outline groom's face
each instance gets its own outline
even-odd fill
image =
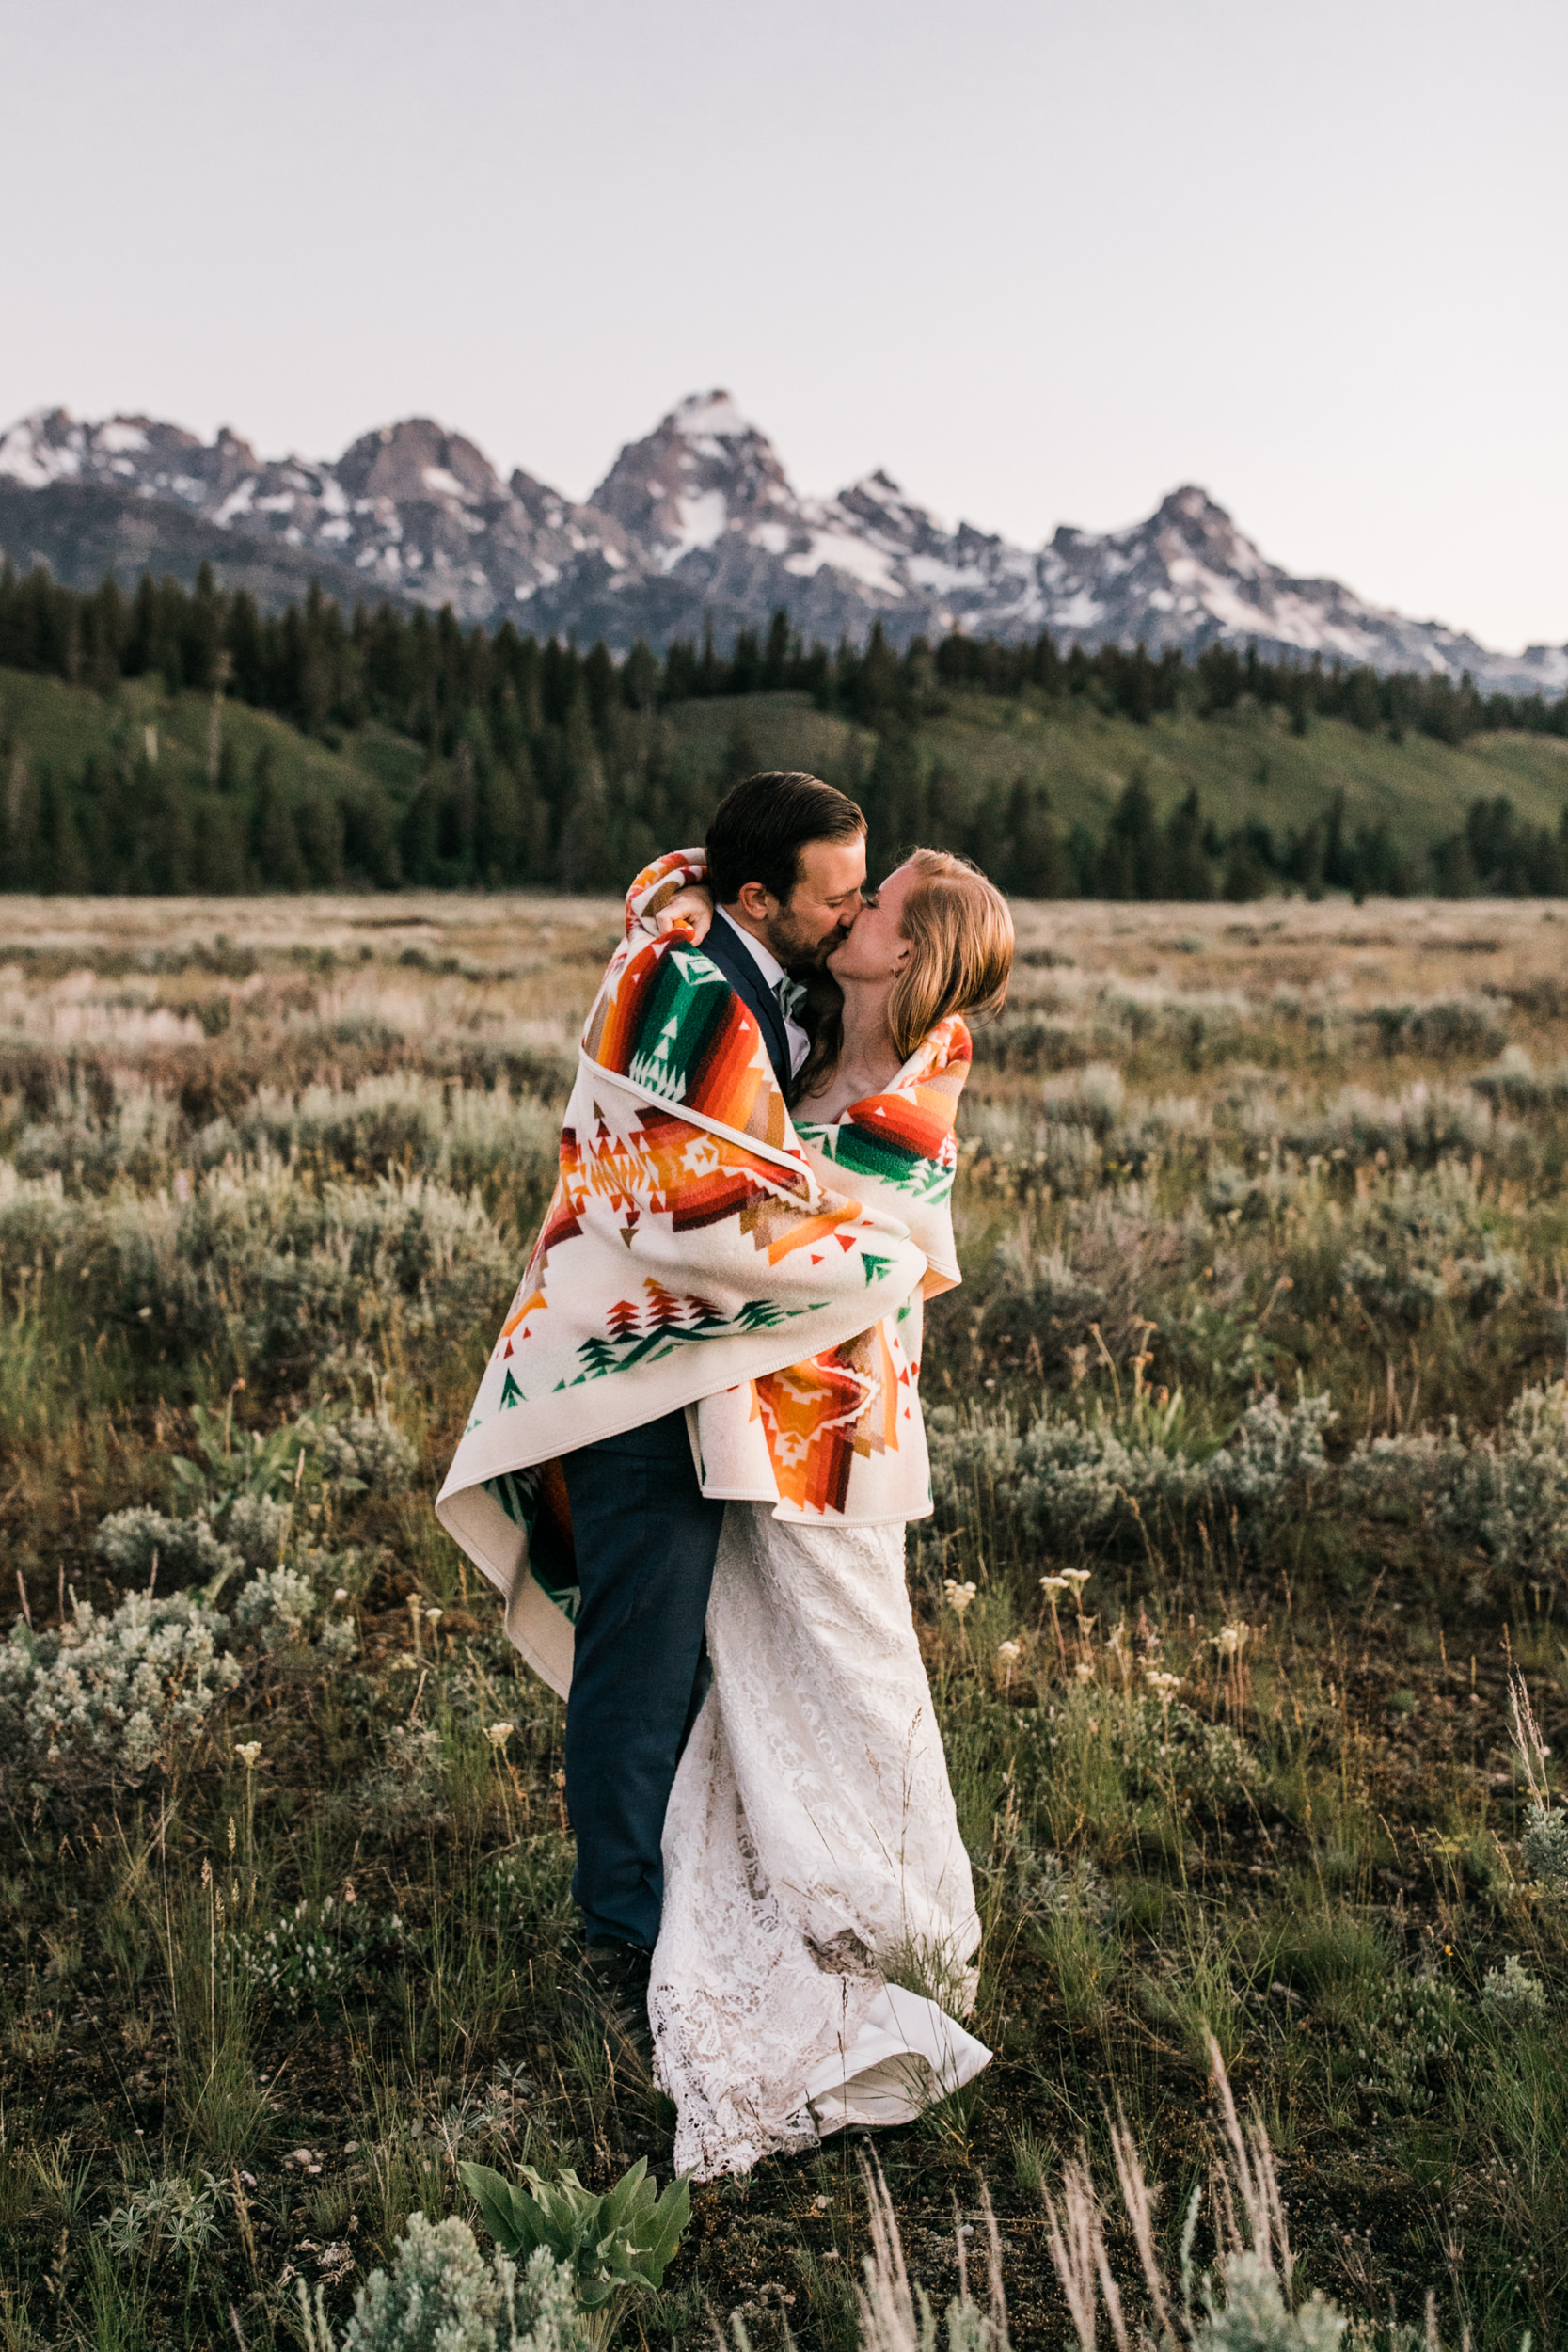
[[[781,963],[820,962],[846,937],[860,912],[866,869],[864,835],[850,841],[812,841],[800,850],[800,875],[787,901],[782,903],[767,895],[768,912],[761,927],[768,946]]]

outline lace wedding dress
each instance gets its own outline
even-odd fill
[[[729,1503],[706,1621],[714,1680],[681,1762],[664,1826],[665,1900],[649,1988],[657,2079],[677,2105],[674,2165],[701,2179],[749,2169],[766,2153],[800,2149],[844,2125],[902,2122],[976,2074],[991,2055],[948,2013],[973,2007],[981,1927],[905,1583],[902,1525],[830,1527],[775,1518],[769,1504]]]

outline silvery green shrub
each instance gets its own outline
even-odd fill
[[[1568,1101],[1568,1064],[1560,1063],[1548,1070],[1537,1073],[1529,1054],[1521,1046],[1510,1045],[1493,1067],[1471,1077],[1470,1086],[1490,1102],[1526,1112],[1562,1107]]]
[[[1271,1394],[1248,1407],[1227,1445],[1205,1462],[1192,1457],[1178,1439],[1180,1399],[1118,1420],[1099,1407],[1086,1418],[1050,1408],[1022,1427],[1009,1410],[967,1413],[939,1406],[927,1417],[934,1495],[941,1514],[953,1518],[971,1509],[976,1492],[1009,1521],[1021,1538],[1043,1548],[1088,1545],[1132,1518],[1133,1504],[1146,1520],[1162,1509],[1176,1511],[1213,1502],[1261,1515],[1325,1470],[1322,1433],[1333,1417],[1325,1396],[1302,1396],[1287,1409]]]
[[[979,1335],[983,1345],[1009,1345],[1020,1354],[1034,1339],[1046,1364],[1059,1364],[1062,1346],[1082,1339],[1090,1322],[1102,1320],[1107,1312],[1107,1295],[1098,1284],[1077,1273],[1059,1246],[1037,1251],[1016,1240],[999,1247],[991,1263],[994,1292],[982,1315]]]
[[[169,1587],[211,1582],[217,1577],[236,1574],[244,1564],[242,1552],[230,1543],[220,1540],[204,1513],[180,1520],[143,1505],[111,1514],[99,1525],[93,1550],[111,1575],[144,1587],[150,1582],[155,1559],[160,1579]]]
[[[1163,1708],[1152,1697],[1137,1703],[1124,1751],[1145,1792],[1164,1782],[1173,1786],[1177,1795],[1190,1797],[1211,1811],[1220,1813],[1247,1795],[1257,1783],[1260,1767],[1249,1745],[1227,1724],[1208,1722],[1179,1702]]]
[[[355,1412],[324,1428],[318,1440],[322,1476],[341,1492],[367,1490],[390,1496],[406,1491],[418,1462],[414,1447],[385,1414]]]
[[[1053,1850],[1037,1851],[1027,1840],[1022,1846],[1014,1867],[1019,1910],[1022,1915],[1050,1921],[1081,1914],[1104,1926],[1115,1911],[1115,1899],[1101,1873],[1087,1856],[1078,1856],[1069,1863]]]
[[[324,1599],[309,1578],[288,1566],[265,1569],[242,1587],[234,1598],[231,1609],[236,1625],[260,1635],[263,1647],[271,1651],[304,1640],[321,1610]]]
[[[406,1488],[414,1463],[413,1449],[385,1412],[343,1412],[325,1403],[271,1429],[236,1425],[231,1414],[194,1405],[191,1413],[199,1462],[177,1454],[171,1458],[176,1484],[188,1501],[215,1519],[224,1518],[227,1539],[245,1546],[248,1565],[278,1557],[294,1502],[303,1487],[307,1497],[339,1501],[369,1489],[395,1495]]]
[[[154,1185],[172,1172],[175,1139],[181,1120],[177,1101],[171,1095],[135,1079],[120,1082],[113,1105],[100,1115],[72,1089],[55,1094],[52,1118],[29,1124],[19,1136],[14,1156],[18,1173],[26,1178],[54,1172],[71,1180],[71,1188],[102,1193],[121,1176],[139,1185]]]
[[[73,1252],[87,1271],[83,1302],[100,1316],[143,1333],[143,1344],[183,1357],[202,1354],[242,1371],[253,1385],[341,1384],[366,1343],[396,1334],[416,1344],[455,1338],[491,1315],[514,1271],[513,1254],[479,1203],[429,1178],[391,1175],[368,1184],[305,1184],[288,1168],[273,1161],[254,1168],[215,1170],[183,1201],[168,1197],[112,1197],[73,1240]]]
[[[1391,2108],[1412,2112],[1423,2110],[1433,2102],[1427,2069],[1451,2059],[1460,2031],[1461,2003],[1455,1989],[1428,1969],[1413,1973],[1396,1972],[1384,1981],[1375,2006],[1363,2026],[1356,2056],[1362,2067],[1361,2089]]]
[[[354,1555],[306,1552],[297,1555],[298,1565],[265,1568],[238,1590],[231,1604],[235,1625],[256,1638],[269,1653],[298,1645],[313,1636],[316,1651],[331,1661],[350,1656],[358,1643],[354,1619],[347,1613],[335,1613],[325,1585],[328,1575],[342,1568]]]
[[[1092,1543],[1129,1517],[1132,1501],[1148,1516],[1164,1504],[1179,1509],[1201,1491],[1201,1475],[1182,1453],[1131,1433],[1125,1439],[1106,1416],[1085,1419],[1050,1409],[1022,1428],[1008,1410],[963,1414],[952,1407],[937,1406],[927,1418],[934,1494],[941,1513],[959,1517],[977,1488],[1025,1541],[1042,1548]]]
[[[360,1782],[359,1800],[368,1813],[384,1825],[395,1829],[418,1818],[437,1819],[443,1793],[442,1735],[433,1724],[393,1724],[388,1732],[382,1762],[367,1770]]]
[[[1356,1446],[1341,1469],[1341,1489],[1348,1502],[1373,1514],[1419,1516],[1460,1549],[1481,1549],[1504,1571],[1560,1568],[1568,1559],[1568,1385],[1559,1382],[1523,1391],[1496,1432],[1468,1441],[1450,1431],[1380,1438]]]
[[[1521,1842],[1526,1860],[1539,1876],[1552,1883],[1568,1883],[1568,1811],[1559,1805],[1549,1809],[1538,1803],[1532,1803],[1528,1808],[1526,1826]]]
[[[135,1593],[105,1617],[82,1601],[60,1631],[35,1633],[20,1623],[0,1656],[0,1721],[5,1760],[44,1784],[118,1788],[134,1783],[166,1756],[175,1739],[199,1726],[220,1696],[240,1679],[240,1662],[218,1647],[228,1620],[187,1593],[161,1597]]]
[[[1324,1476],[1328,1467],[1323,1448],[1323,1432],[1337,1418],[1327,1394],[1301,1395],[1288,1409],[1272,1391],[1248,1407],[1226,1446],[1211,1457],[1206,1469],[1209,1481],[1227,1501],[1244,1506],[1272,1506],[1286,1493]]]
[[[1020,1724],[1019,1750],[1022,1764],[1045,1782],[1074,1772],[1083,1751],[1092,1742],[1113,1756],[1128,1795],[1137,1798],[1166,1792],[1218,1815],[1246,1797],[1257,1785],[1260,1769],[1252,1749],[1228,1725],[1208,1722],[1177,1699],[1164,1703],[1142,1692],[1125,1698],[1098,1685],[1072,1684],[1052,1705]],[[1041,1857],[1042,1890],[1050,1879],[1049,1857]]]
[[[1103,1140],[1118,1120],[1125,1103],[1125,1085],[1118,1069],[1112,1064],[1090,1063],[1069,1079],[1049,1084],[1044,1090],[1043,1102],[1046,1120],[1052,1123],[1087,1128],[1097,1141]]]
[[[1546,1988],[1541,1979],[1525,1970],[1517,1956],[1510,1954],[1501,1967],[1489,1970],[1482,1982],[1481,2000],[1483,2012],[1493,2023],[1515,2029],[1544,2021],[1548,2006]]]
[[[203,2252],[220,2224],[220,2212],[229,2193],[224,2184],[212,2173],[205,2173],[199,2185],[180,2174],[165,2175],[130,2192],[125,2203],[116,2207],[97,2226],[111,2254],[123,2257],[156,2252],[165,2246],[188,2258]]]
[[[1257,1096],[1243,1108],[1243,1129],[1306,1161],[1341,1158],[1354,1164],[1372,1160],[1380,1151],[1395,1165],[1430,1169],[1448,1158],[1464,1158],[1522,1142],[1523,1131],[1499,1120],[1491,1107],[1464,1088],[1419,1082],[1392,1098],[1361,1088],[1345,1087],[1323,1111]]]
[[[1465,992],[1425,1001],[1373,1005],[1358,1018],[1376,1028],[1386,1050],[1411,1047],[1434,1054],[1450,1054],[1461,1051],[1498,1052],[1506,1039],[1507,1005],[1493,995],[1478,992]]]
[[[1216,2273],[1206,2276],[1201,2288],[1204,2314],[1189,2338],[1195,2352],[1337,2352],[1350,2321],[1317,2291],[1292,2311],[1286,2300],[1279,2277],[1270,2264],[1254,2250],[1243,2250],[1223,2257]]]
[[[1445,1163],[1426,1174],[1398,1171],[1389,1184],[1358,1202],[1346,1223],[1341,1279],[1355,1300],[1382,1321],[1418,1328],[1446,1301],[1473,1317],[1488,1312],[1517,1288],[1520,1277],[1518,1254],[1497,1246],[1470,1168]]]
[[[298,2288],[308,2352],[584,2352],[585,2343],[567,2270],[544,2247],[534,2251],[522,2270],[500,2252],[486,2262],[467,2224],[453,2217],[434,2224],[415,2211],[396,2247],[390,2270],[375,2270],[356,2296],[354,2313],[341,2341],[334,2337],[319,2288],[312,2302],[301,2281]]]
[[[230,1950],[242,1975],[255,1990],[291,2012],[325,2006],[346,1986],[364,1947],[354,1915],[329,1897],[316,1903],[303,1899],[272,1928],[240,1930],[230,1938]]]
[[[256,1572],[280,1560],[287,1542],[293,1516],[290,1504],[269,1497],[240,1493],[231,1501],[224,1520],[225,1541],[238,1552],[246,1570]]]

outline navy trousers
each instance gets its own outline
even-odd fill
[[[619,1941],[651,1949],[657,1937],[663,1892],[661,1836],[675,1769],[709,1681],[703,1633],[724,1505],[702,1497],[683,1410],[562,1456],[581,1593],[565,1737],[566,1800],[578,1848],[573,1892],[583,1913],[587,1942]]]

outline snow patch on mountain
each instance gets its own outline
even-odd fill
[[[139,415],[82,423],[59,409],[22,419],[0,437],[0,478],[42,494],[62,485],[97,485],[147,502],[155,555],[157,501],[175,501],[235,538],[269,538],[352,568],[367,590],[436,607],[449,602],[466,623],[514,615],[522,627],[604,639],[622,652],[640,635],[659,647],[675,638],[764,628],[778,608],[808,637],[863,639],[878,620],[896,644],[958,629],[1016,640],[1049,628],[1062,644],[1144,643],[1152,650],[1255,643],[1265,652],[1474,677],[1483,689],[1556,694],[1568,689],[1568,647],[1533,646],[1518,657],[1493,653],[1461,631],[1371,606],[1334,580],[1297,579],[1271,563],[1201,486],[1180,485],[1145,520],[1101,534],[1064,526],[1037,551],[934,515],[879,469],[825,499],[798,494],[770,443],[726,390],[716,389],[682,400],[641,439],[626,444],[588,503],[579,506],[519,469],[503,484],[478,446],[428,419],[406,419],[363,435],[331,464],[293,455],[265,461],[227,427],[211,441]]]

